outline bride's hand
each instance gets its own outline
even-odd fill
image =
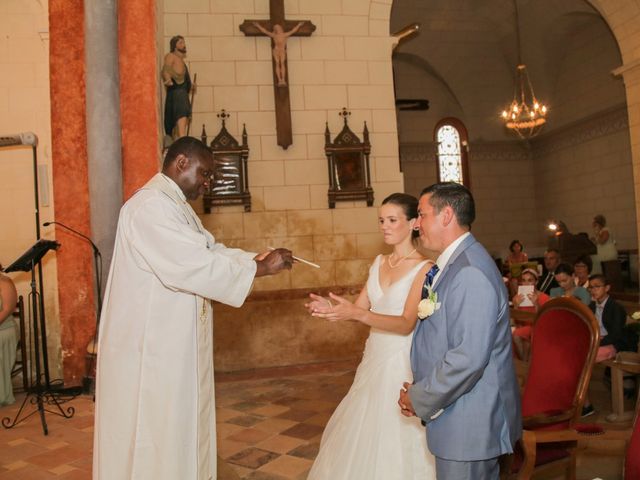
[[[325,303],[319,308],[312,312],[312,316],[324,318],[330,321],[341,321],[355,319],[357,314],[360,309],[348,300],[332,293],[329,293],[330,300],[323,299]]]
[[[310,314],[313,314],[317,312],[324,313],[328,313],[334,305],[330,301],[330,300],[316,294],[310,293],[309,296],[312,300],[311,302],[304,304]]]

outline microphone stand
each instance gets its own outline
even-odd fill
[[[88,394],[91,390],[93,381],[90,376],[93,372],[96,356],[95,349],[100,321],[102,306],[101,282],[102,270],[102,257],[100,251],[91,238],[72,228],[58,221],[43,222],[44,227],[55,224],[84,239],[91,245],[94,259],[94,270],[96,293],[97,297],[96,302],[96,327],[93,342],[93,350],[88,367],[87,375],[83,381],[83,390]]]

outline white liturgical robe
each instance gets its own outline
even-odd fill
[[[241,305],[250,291],[256,271],[255,254],[217,244],[212,235],[205,230],[177,184],[161,173],[154,177],[125,204],[121,210],[100,327],[96,392],[93,480],[207,480],[216,478],[216,446],[213,377],[213,341],[211,299],[237,307]]]

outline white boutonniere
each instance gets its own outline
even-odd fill
[[[418,305],[418,319],[422,320],[430,316],[437,310],[440,308],[440,304],[438,301],[438,294],[430,288],[428,288],[428,293],[427,297],[421,300]]]

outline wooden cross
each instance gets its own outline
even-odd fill
[[[289,36],[310,36],[316,29],[315,25],[308,20],[298,21],[285,20],[284,0],[269,0],[270,8],[270,20],[246,20],[238,27],[247,36],[267,36],[271,37],[274,90],[277,139],[277,144],[286,150],[292,143],[291,114],[288,81],[288,70],[286,50],[286,41]]]

